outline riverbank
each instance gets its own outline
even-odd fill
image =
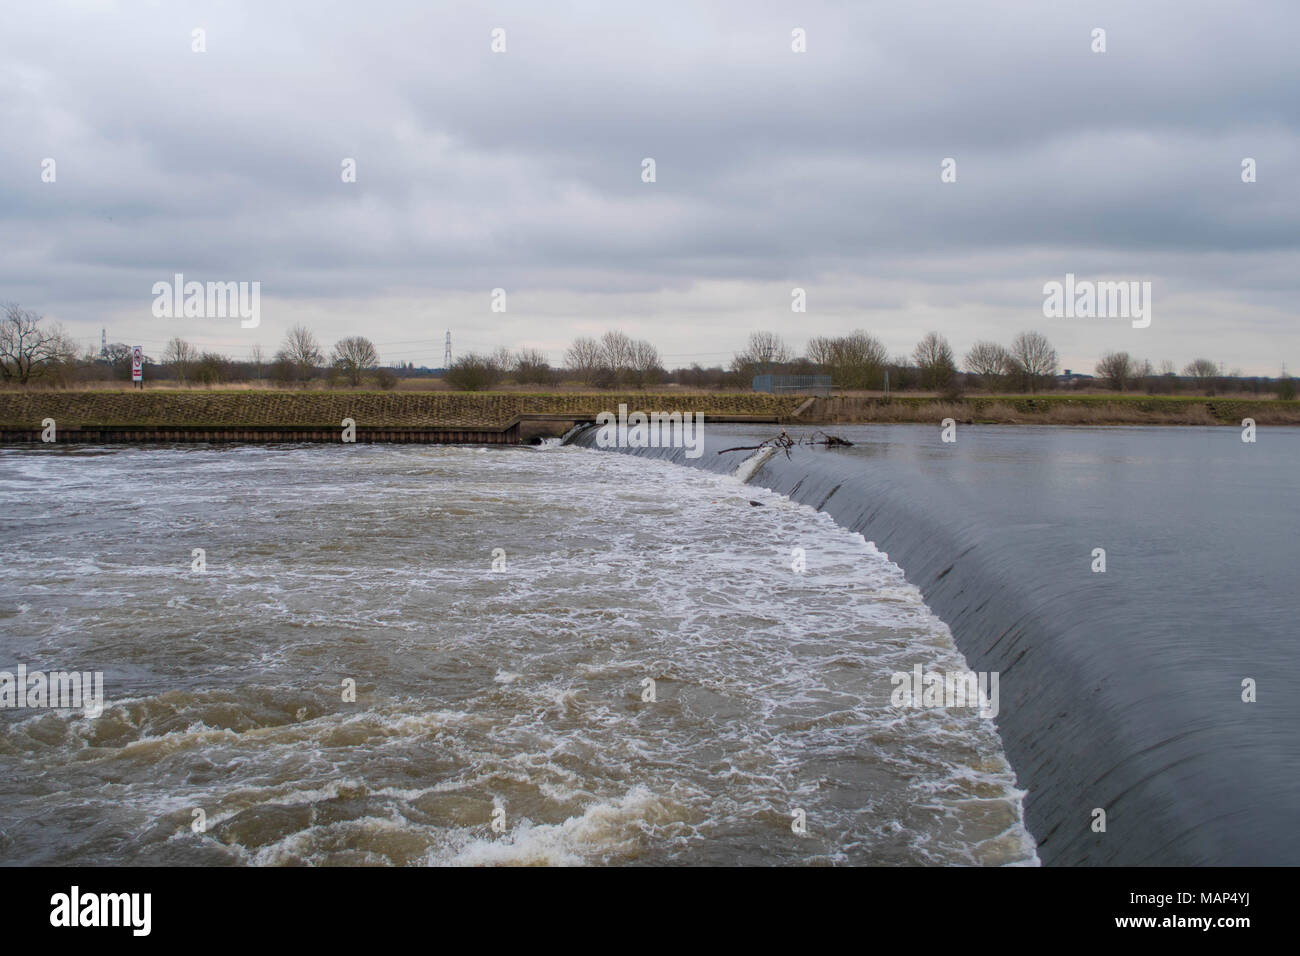
[[[48,420],[53,420],[55,441],[122,442],[179,441],[339,441],[347,418],[353,422],[357,441],[513,444],[563,432],[577,422],[593,420],[598,413],[626,405],[630,411],[699,412],[712,422],[824,425],[894,423],[935,424],[949,417],[960,423],[1090,425],[1239,425],[1247,417],[1262,425],[1300,425],[1300,402],[1187,396],[1071,395],[968,396],[952,402],[927,396],[815,398],[748,393],[401,393],[369,391],[188,390],[0,391],[0,442],[40,442]]]
[[[54,420],[54,441],[120,442],[207,441],[273,442],[342,440],[346,420],[351,422],[357,442],[516,444],[544,436],[559,436],[578,422],[594,420],[601,411],[616,411],[621,403],[634,410],[704,414],[711,421],[777,423],[791,420],[806,398],[747,393],[708,395],[671,395],[640,393],[542,394],[506,393],[402,393],[355,391],[287,391],[163,390],[136,392],[108,391],[0,391],[0,442],[40,442],[46,421]]]
[[[1244,418],[1251,418],[1261,425],[1300,425],[1300,401],[1192,396],[1157,396],[1112,394],[1060,395],[1033,395],[967,396],[955,401],[921,396],[894,397],[889,399],[858,397],[817,398],[797,420],[811,424],[933,423],[949,417],[961,423],[998,424],[1110,425],[1240,425]]]

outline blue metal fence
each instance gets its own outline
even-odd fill
[[[782,375],[764,374],[753,377],[752,390],[756,392],[763,392],[777,394],[801,394],[831,396],[832,380],[830,375]]]

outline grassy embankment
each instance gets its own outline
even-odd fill
[[[1059,395],[970,396],[955,402],[909,395],[887,401],[867,396],[840,396],[808,402],[804,397],[741,393],[596,393],[304,391],[173,389],[150,391],[0,391],[0,427],[34,428],[45,418],[53,418],[63,427],[107,425],[193,427],[238,425],[336,427],[347,416],[362,426],[424,427],[502,427],[518,415],[588,416],[626,403],[630,411],[695,411],[719,418],[763,417],[813,425],[860,423],[934,423],[948,416],[965,423],[1237,425],[1248,416],[1261,425],[1300,424],[1300,401],[1137,395]]]
[[[344,417],[353,418],[359,427],[461,428],[505,426],[518,415],[588,416],[627,403],[629,410],[701,412],[706,416],[788,418],[805,399],[757,394],[677,395],[605,393],[405,393],[360,391],[176,390],[147,391],[54,391],[36,390],[0,392],[0,427],[35,428],[45,418],[52,418],[62,427],[107,426],[169,426],[174,428],[238,426],[337,427]]]
[[[1226,424],[1239,425],[1247,416],[1262,425],[1300,425],[1300,401],[1230,397],[1176,396],[1156,396],[1121,394],[1096,394],[1074,395],[1036,395],[970,396],[951,403],[933,397],[897,396],[887,402],[874,398],[838,397],[817,400],[800,419],[826,424],[847,423],[931,423],[950,417],[962,423],[1085,425],[1207,425]]]

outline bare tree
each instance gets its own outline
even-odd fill
[[[809,339],[805,351],[806,358],[813,364],[829,370],[831,365],[834,347],[834,339],[822,336],[817,336]]]
[[[1058,363],[1057,353],[1045,336],[1036,331],[1027,331],[1017,335],[1010,350],[1012,365],[1012,373],[1021,380],[1022,387],[1033,393],[1043,381],[1055,374]]]
[[[646,340],[637,340],[632,342],[626,374],[629,381],[635,388],[642,388],[657,381],[662,373],[662,365],[659,353],[656,347]]]
[[[203,352],[192,367],[192,373],[195,380],[204,385],[213,385],[235,379],[237,374],[235,364],[227,357],[218,353],[210,352]]]
[[[512,369],[516,381],[525,384],[538,384],[543,385],[550,384],[552,380],[552,371],[546,354],[539,349],[526,347],[519,350],[514,357]]]
[[[335,343],[331,356],[331,363],[352,387],[361,386],[365,372],[375,369],[379,362],[379,357],[375,346],[368,338],[360,336],[351,336],[342,339]]]
[[[863,331],[857,330],[847,336],[832,338],[813,337],[808,343],[807,356],[810,361],[830,374],[834,385],[844,388],[879,388],[883,380],[883,373],[888,361],[888,352],[879,340]]]
[[[999,344],[989,341],[979,341],[964,356],[964,367],[966,372],[978,376],[986,389],[993,391],[1002,386],[1004,378],[1011,371],[1012,363],[1010,353]]]
[[[476,391],[490,388],[500,381],[502,369],[496,356],[470,352],[461,354],[444,373],[444,378],[452,388],[463,391]]]
[[[188,379],[195,363],[199,360],[200,354],[197,348],[179,337],[174,337],[166,344],[162,357],[163,364],[172,368],[175,379],[184,384]]]
[[[487,358],[498,373],[498,378],[502,377],[515,367],[515,359],[514,355],[509,348],[502,346],[494,350]]]
[[[600,343],[590,337],[579,337],[569,346],[565,356],[566,368],[584,385],[593,385],[604,363],[604,352]]]
[[[305,385],[319,367],[324,364],[324,358],[313,333],[303,325],[295,325],[287,333],[281,348],[277,355],[277,360],[283,360],[288,371],[299,384]]]
[[[1134,363],[1135,374],[1134,382],[1142,387],[1150,394],[1154,394],[1161,390],[1162,382],[1156,374],[1154,364],[1148,359],[1144,359],[1139,362],[1135,358]]]
[[[262,369],[264,362],[264,356],[262,347],[259,343],[255,343],[250,350],[250,360],[254,368],[256,378],[260,380],[262,376]]]
[[[780,336],[773,332],[756,331],[750,333],[747,345],[743,350],[735,355],[731,364],[732,371],[744,375],[767,373],[771,372],[774,366],[784,365],[791,360],[791,351]]]
[[[1212,390],[1214,380],[1219,373],[1219,366],[1211,360],[1204,358],[1198,358],[1187,364],[1183,371],[1185,376],[1192,378],[1198,388],[1202,388],[1208,391]]]
[[[0,323],[0,379],[26,385],[33,379],[57,372],[75,358],[75,345],[56,323],[42,327],[43,317],[33,311],[23,309],[16,304],[10,304],[5,307],[5,317]]]
[[[109,343],[104,351],[102,357],[115,377],[130,380],[131,376],[133,363],[133,350],[131,346],[123,343]],[[145,364],[149,364],[149,360],[145,357]]]
[[[1139,374],[1139,369],[1136,363],[1127,352],[1112,352],[1104,355],[1097,364],[1095,369],[1097,376],[1103,380],[1109,388],[1118,391],[1124,391]]]
[[[912,358],[920,373],[922,389],[943,389],[951,383],[956,372],[956,368],[951,347],[947,340],[937,332],[932,331],[925,335],[913,350]]]
[[[612,330],[605,333],[601,340],[604,366],[611,370],[617,379],[623,379],[631,367],[635,342],[622,331]]]

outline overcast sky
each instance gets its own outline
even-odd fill
[[[809,336],[867,329],[900,355],[932,328],[948,336],[960,356],[978,338],[1006,342],[1024,328],[1046,332],[1067,366],[1088,371],[1107,349],[1181,365],[1201,354],[1252,375],[1300,369],[1300,69],[1300,3],[1173,0],[1169,2],[727,3],[445,3],[419,2],[28,3],[7,5],[0,23],[0,296],[60,320],[87,346],[100,334],[156,352],[174,335],[245,358],[254,342],[272,352],[290,324],[308,323],[326,346],[345,334],[368,334],[385,360],[440,366],[446,329],[456,351],[534,345],[559,362],[570,339],[614,327],[655,342],[669,365],[725,363],[753,328],[778,332],[800,351]],[[1149,329],[1122,319],[1044,318],[1043,284],[1076,277],[1151,281],[1154,301]],[[154,318],[152,285],[179,272],[188,280],[261,282],[261,327],[242,330],[237,319]],[[806,289],[807,313],[791,312],[791,288]],[[491,289],[505,288],[507,312],[490,312]],[[939,181],[944,158],[957,160],[957,182]],[[1243,158],[1257,161],[1257,183],[1242,183]],[[793,29],[806,30],[807,53],[792,52]],[[343,159],[356,159],[357,182],[342,182]],[[506,53],[491,51],[493,28],[505,29]],[[642,182],[643,158],[656,160],[656,183]],[[1106,53],[1092,52],[1096,27],[1106,30]],[[56,181],[42,182],[44,159],[55,159]],[[193,52],[195,28],[205,30],[206,52]]]

